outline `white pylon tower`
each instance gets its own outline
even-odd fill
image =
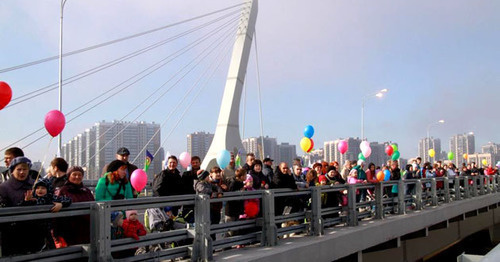
[[[242,90],[246,74],[251,47],[255,30],[255,26],[258,10],[258,0],[249,0],[243,9],[234,45],[224,92],[215,133],[214,137],[207,154],[203,161],[201,168],[206,170],[216,165],[216,156],[220,151],[225,149],[231,152],[238,152],[238,150],[243,150],[239,127],[239,113]]]

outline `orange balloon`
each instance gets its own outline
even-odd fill
[[[385,176],[383,171],[379,171],[376,175],[377,180],[379,181],[383,181]]]

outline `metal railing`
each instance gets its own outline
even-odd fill
[[[166,243],[177,242],[178,246],[158,250],[120,259],[114,261],[156,261],[177,258],[189,258],[193,261],[210,261],[214,251],[244,244],[259,244],[263,246],[274,246],[278,244],[278,239],[290,234],[306,234],[314,236],[322,235],[326,227],[343,226],[357,226],[360,219],[380,219],[392,215],[402,215],[409,212],[487,194],[500,192],[500,176],[456,177],[450,180],[446,177],[381,182],[376,184],[352,184],[315,187],[299,190],[281,189],[241,192],[226,192],[223,197],[211,199],[205,195],[187,195],[163,197],[143,197],[135,199],[76,203],[56,213],[49,213],[47,206],[0,208],[0,223],[7,223],[64,217],[87,215],[91,216],[90,243],[33,254],[0,258],[0,261],[29,261],[35,259],[43,261],[64,261],[75,258],[87,258],[91,261],[112,261],[115,252]],[[195,221],[194,228],[186,228],[156,233],[150,233],[141,237],[138,241],[131,238],[111,240],[110,212],[134,209],[139,210],[169,206],[179,207],[184,205],[195,205]],[[259,199],[261,206],[260,215],[255,218],[211,225],[210,206],[231,201],[241,201],[247,199]],[[285,199],[298,199],[302,205],[294,212],[276,213]],[[327,206],[321,197],[339,197],[339,205]],[[221,236],[228,231],[241,232],[232,236]],[[406,195],[407,189],[413,185],[415,190]],[[347,205],[342,205],[342,199],[347,196]],[[369,196],[365,199],[359,197],[365,192]],[[211,238],[215,233],[216,239]]]

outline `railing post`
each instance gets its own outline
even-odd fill
[[[405,185],[403,180],[399,180],[398,183],[398,214],[401,215],[405,214],[405,208],[406,210],[405,201]]]
[[[193,248],[192,252],[191,261],[211,261],[213,258],[213,253],[212,240],[210,236],[210,226],[211,222],[210,217],[210,196],[203,194],[196,194],[195,197],[195,235],[193,243]]]
[[[275,221],[275,203],[274,192],[270,190],[266,190],[262,192],[263,213],[262,211],[263,221],[261,239],[261,246],[273,246],[277,245],[277,229]]]
[[[105,201],[106,202],[96,202],[91,205],[91,221],[90,244],[89,261],[95,262],[100,261],[112,261],[111,250],[111,220],[110,203]]]
[[[497,175],[493,175],[492,178],[491,185],[492,191],[490,192],[494,193],[497,192],[497,188],[496,190],[497,184]]]
[[[499,192],[500,192],[500,175],[496,175],[497,187],[496,191]]]
[[[431,205],[433,206],[437,206],[438,202],[437,191],[437,185],[436,180],[437,179],[433,178],[431,180]]]
[[[319,236],[324,234],[324,227],[322,219],[321,200],[321,187],[311,187],[311,214],[312,212],[309,231],[310,236],[311,235]]]
[[[484,175],[480,175],[479,178],[480,191],[479,193],[480,195],[484,195],[485,194],[484,183]]]
[[[454,186],[455,192],[454,201],[457,201],[461,199],[460,181],[460,179],[458,176],[454,178]],[[465,181],[464,184],[465,186]]]
[[[472,181],[470,176],[466,176],[464,183],[464,198],[467,199],[471,197],[470,193],[471,187],[469,183],[469,180]]]
[[[472,176],[472,197],[477,197],[478,195],[477,184],[477,180],[478,176]]]
[[[357,213],[356,192],[356,188],[355,184],[349,184],[348,187],[348,225],[351,226],[357,226],[358,224]]]
[[[491,192],[491,183],[490,178],[491,180],[492,176],[487,175],[485,176],[486,178],[486,194],[490,194]]]
[[[449,181],[448,177],[444,177],[444,183],[443,181],[444,187],[444,203],[449,203],[450,201],[450,192]]]
[[[422,183],[420,179],[418,179],[415,186],[416,188],[415,208],[417,210],[421,210],[422,208]]]
[[[375,197],[376,202],[375,217],[377,219],[383,219],[384,215],[383,196],[384,192],[383,191],[384,187],[383,186],[383,182],[380,182],[375,184]]]

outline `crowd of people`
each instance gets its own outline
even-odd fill
[[[293,160],[292,168],[285,162],[279,163],[273,170],[273,160],[269,158],[258,160],[254,154],[248,153],[243,167],[235,167],[235,156],[231,154],[231,160],[228,166],[223,169],[215,166],[206,171],[201,169],[201,158],[192,156],[190,169],[182,173],[177,169],[178,159],[174,156],[168,156],[165,169],[153,177],[153,197],[192,194],[204,194],[212,198],[221,198],[225,192],[253,191],[280,188],[297,189],[329,185],[368,183],[378,183],[377,172],[388,170],[391,180],[444,177],[491,175],[498,174],[498,169],[490,165],[484,168],[473,163],[463,164],[459,169],[452,163],[423,163],[419,157],[415,159],[401,170],[397,161],[389,161],[386,165],[380,166],[360,160],[346,161],[342,166],[337,162],[328,162],[315,163],[310,167],[304,167],[299,158]],[[5,151],[5,163],[8,169],[0,175],[0,204],[4,207],[46,205],[49,212],[57,212],[75,202],[108,201],[137,198],[139,194],[130,183],[130,175],[138,167],[128,162],[129,151],[126,147],[118,149],[115,160],[106,165],[93,193],[83,182],[85,174],[83,167],[69,165],[63,158],[56,158],[51,161],[47,176],[41,178],[38,171],[31,170],[31,162],[21,149],[13,147]],[[75,216],[62,218],[0,224],[2,256],[33,253],[73,245],[89,243],[90,229],[90,216]],[[186,225],[195,223],[194,204],[145,210],[144,225],[140,221],[137,210],[125,210],[121,212],[113,212],[110,218],[112,240],[127,237],[136,239],[148,233],[186,227]],[[212,224],[257,218],[262,212],[261,200],[256,199],[211,202],[210,211],[210,219]],[[275,215],[292,213],[308,208],[311,199],[307,196],[279,197],[275,199]],[[347,197],[343,191],[323,193],[321,197],[322,207],[337,207],[347,205]],[[356,201],[363,201],[370,197],[371,191],[359,188],[356,193]],[[137,250],[126,250],[122,252],[114,253],[114,257],[132,256]],[[398,194],[398,186],[394,186],[384,194],[394,196]],[[415,185],[409,185],[403,189],[408,195],[415,192]],[[227,232],[226,237],[249,232],[244,230]],[[430,183],[424,183],[423,189],[430,189]],[[443,188],[443,182],[439,181],[436,188]],[[327,217],[338,217],[337,212]],[[289,226],[285,224],[277,226]]]

